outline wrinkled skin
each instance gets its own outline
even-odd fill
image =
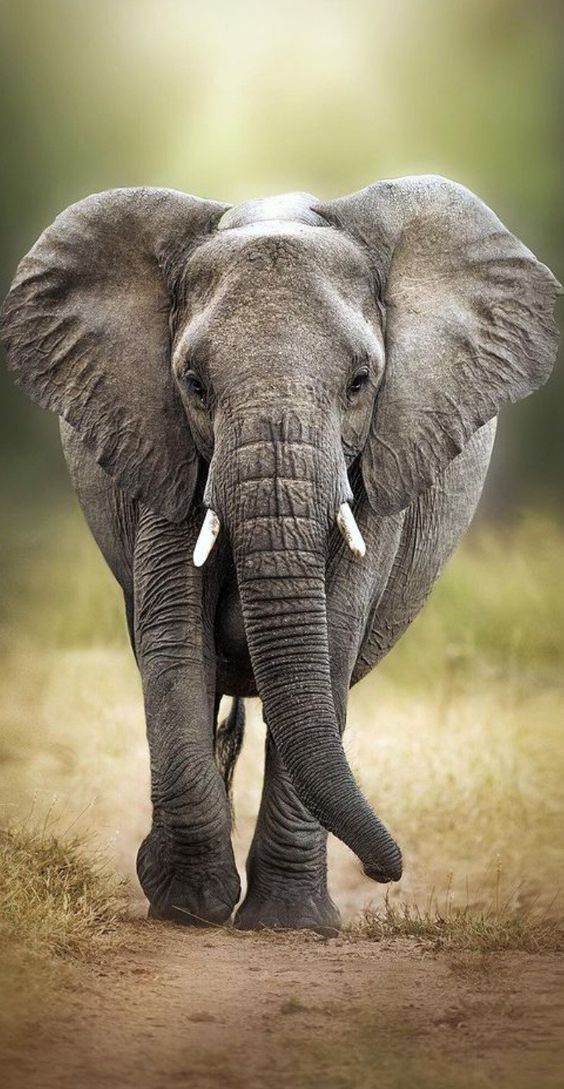
[[[93,534],[124,592],[131,640],[142,677],[151,761],[153,825],[138,854],[138,873],[153,915],[186,923],[225,922],[241,894],[231,846],[229,799],[214,753],[214,731],[219,697],[260,695],[268,728],[263,798],[248,861],[248,892],[236,915],[237,926],[337,928],[340,916],[326,889],[326,831],[335,833],[358,855],[370,877],[385,882],[401,876],[400,850],[362,794],[348,767],[341,743],[349,689],[383,657],[417,613],[474,512],[489,463],[498,408],[538,387],[549,375],[557,344],[552,312],[557,286],[552,276],[469,191],[441,179],[421,178],[381,184],[324,206],[303,195],[253,202],[232,209],[163,190],[117,190],[74,205],[47,230],[21,265],[4,310],[4,330],[11,366],[31,396],[60,415],[63,444],[72,479]],[[220,538],[203,568],[191,560],[206,508],[214,509],[221,523]],[[334,524],[338,508],[349,501],[366,545],[365,558],[354,557]]]

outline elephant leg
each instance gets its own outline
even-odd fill
[[[333,933],[340,928],[340,915],[327,890],[327,833],[299,801],[271,737],[267,733],[264,786],[257,823],[247,862],[248,887],[246,897],[236,916],[236,927],[247,930],[259,928],[286,929],[311,929],[324,933]]]
[[[236,916],[236,925],[243,930],[260,927],[298,929],[312,929],[322,933],[334,933],[341,928],[341,914],[329,895],[327,884],[327,832],[299,801],[271,737],[267,732],[264,785],[257,823],[247,862],[248,889],[245,899]],[[332,622],[329,634],[333,699],[339,729],[342,734],[345,727],[350,678],[363,630],[362,614],[355,618],[351,613],[349,593],[346,607],[339,612],[337,588],[334,584],[330,589],[329,597],[332,610]]]
[[[150,915],[190,925],[225,922],[231,915],[241,889],[232,849],[230,809],[223,780],[214,759],[213,734],[215,707],[215,658],[213,646],[213,572],[208,585],[191,561],[197,527],[175,526],[146,511],[140,520],[135,549],[134,576],[135,650],[142,678],[150,755],[153,813],[152,828],[139,849],[137,865],[139,880],[150,903]]]

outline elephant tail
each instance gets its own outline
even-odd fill
[[[244,699],[234,698],[228,716],[221,722],[216,724],[215,737],[215,750],[216,760],[224,780],[227,793],[231,797],[233,775],[236,761],[239,755],[243,742],[245,723],[245,712]]]

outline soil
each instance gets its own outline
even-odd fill
[[[243,1089],[321,1087],[329,1089],[445,1089],[561,1087],[564,1016],[564,958],[553,955],[507,954],[458,954],[423,948],[407,939],[379,942],[342,937],[325,939],[312,934],[242,934],[221,929],[195,930],[141,921],[127,925],[121,947],[109,950],[96,968],[77,970],[63,1003],[47,1011],[39,1023],[29,1024],[3,1062],[4,1089],[118,1089],[131,1086],[140,1089],[187,1086],[197,1089]]]

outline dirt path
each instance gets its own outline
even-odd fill
[[[551,956],[497,955],[484,962],[481,958],[424,951],[408,942],[379,943],[321,939],[314,936],[234,935],[220,931],[191,931],[148,924],[133,925],[125,946],[93,974],[81,974],[63,1009],[47,1012],[41,1024],[29,1025],[4,1068],[4,1089],[93,1089],[99,1087],[150,1089],[184,1085],[198,1089],[320,1086],[329,1089],[446,1089],[560,1087],[562,1082],[564,959]]]

